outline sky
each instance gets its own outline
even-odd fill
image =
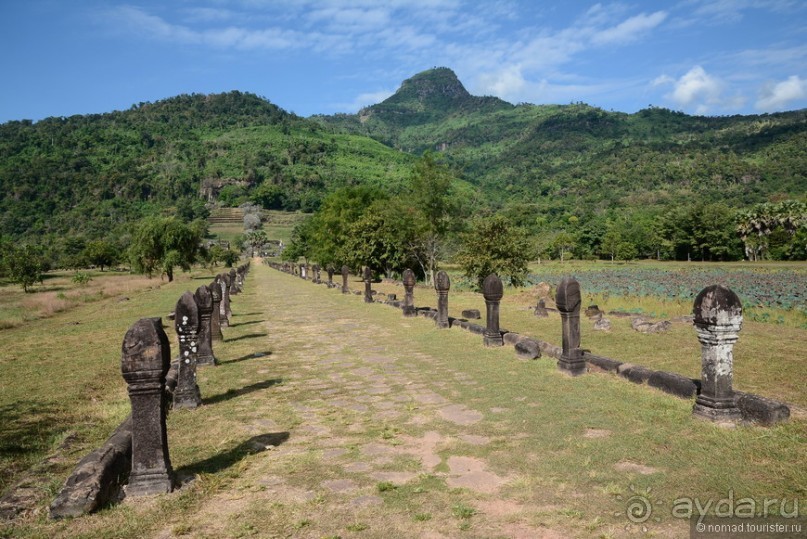
[[[652,105],[699,115],[753,114],[807,108],[807,0],[635,0],[622,3],[573,0],[323,0],[0,0],[0,122],[123,110],[142,102],[151,102],[181,94],[239,91],[254,93],[297,115],[354,113],[393,94],[403,80],[432,67],[450,67],[472,95],[494,95],[512,103],[565,104],[580,101],[609,110],[632,113]]]

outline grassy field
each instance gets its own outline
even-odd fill
[[[729,496],[784,500],[806,502],[807,420],[802,414],[779,427],[723,429],[691,418],[692,403],[599,372],[572,379],[558,373],[553,360],[518,361],[511,347],[486,349],[479,337],[458,329],[438,331],[430,319],[403,319],[399,310],[332,291],[253,263],[244,293],[233,299],[234,321],[215,351],[221,365],[198,371],[204,407],[170,414],[168,421],[172,463],[185,486],[171,494],[145,500],[129,500],[94,515],[61,522],[48,521],[45,509],[76,461],[103,441],[129,410],[125,386],[119,371],[120,343],[127,328],[139,317],[166,315],[182,292],[210,280],[212,273],[181,274],[176,282],[130,293],[128,302],[109,297],[1,331],[0,392],[3,491],[30,474],[41,488],[35,509],[11,523],[0,524],[0,537],[435,537],[683,537],[689,523],[671,515],[671,504],[681,498],[716,501]],[[735,349],[737,387],[804,404],[804,354],[787,343],[804,341],[805,330],[748,322]],[[695,375],[699,364],[699,348],[691,326],[675,325],[669,335],[632,334],[617,321],[611,334],[594,333],[584,322],[583,346],[605,355]],[[535,299],[529,290],[505,294],[501,326],[560,343],[559,318],[536,319],[527,308]],[[643,523],[630,522],[625,512],[636,493],[653,504],[652,515]],[[463,308],[485,306],[479,294],[451,291],[449,308],[454,317]],[[416,304],[435,306],[434,291],[418,286]],[[375,289],[402,294],[399,286],[380,282]]]
[[[273,240],[281,240],[285,244],[289,244],[294,226],[309,214],[294,212],[296,213],[270,210],[264,212],[262,229],[266,232],[268,239]],[[209,234],[212,239],[217,239],[229,241],[233,241],[237,236],[243,234],[244,230],[242,225],[238,223],[222,223],[220,224],[212,224],[209,228]]]

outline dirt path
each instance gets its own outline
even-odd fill
[[[569,533],[544,527],[536,517],[546,508],[526,506],[501,494],[505,486],[520,479],[490,466],[484,454],[503,442],[496,426],[506,409],[476,409],[473,403],[461,401],[456,386],[474,387],[479,381],[443,366],[437,356],[408,350],[405,331],[435,331],[425,319],[404,319],[391,307],[361,304],[361,300],[263,267],[250,275],[251,293],[235,300],[251,311],[235,318],[234,326],[252,324],[247,334],[255,351],[229,366],[241,369],[239,382],[260,389],[230,400],[231,413],[239,420],[234,428],[249,436],[255,454],[243,460],[231,486],[201,506],[193,527],[193,534],[226,535],[253,530],[260,536],[331,537],[568,537]]]

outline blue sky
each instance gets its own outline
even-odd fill
[[[283,108],[303,116],[355,111],[390,96],[405,78],[435,66],[451,67],[472,94],[498,96],[513,103],[567,103],[581,101],[607,109],[632,113],[651,104],[695,114],[720,115],[783,111],[807,107],[807,3],[803,0],[705,0],[602,2],[571,0],[180,0],[162,1],[140,0],[0,0],[0,122],[112,111],[185,93],[208,93],[238,90],[259,94]]]

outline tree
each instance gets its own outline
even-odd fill
[[[376,188],[365,186],[356,186],[339,189],[328,195],[317,213],[298,224],[293,231],[290,244],[284,251],[283,259],[288,260],[296,260],[300,257],[315,260],[323,265],[331,264],[339,266],[345,263],[343,259],[345,242],[349,235],[348,230],[374,201],[386,199],[386,195]]]
[[[569,232],[562,231],[556,235],[550,245],[553,252],[558,254],[561,262],[564,262],[566,253],[572,250],[575,246],[575,238]]]
[[[47,271],[48,265],[42,254],[41,248],[28,245],[17,247],[7,243],[3,258],[4,272],[11,281],[22,286],[24,293],[30,292],[30,287],[37,282],[42,282],[43,277],[43,273]]]
[[[243,218],[244,229],[247,231],[255,231],[261,227],[261,219],[259,215],[255,213],[246,213]]]
[[[411,251],[416,254],[429,283],[433,282],[442,253],[443,243],[451,225],[451,219],[457,209],[452,199],[453,190],[452,186],[453,176],[445,165],[437,161],[431,152],[426,152],[415,165],[409,183],[409,199],[419,215],[415,222],[419,225]]]
[[[261,230],[251,230],[245,233],[245,244],[249,246],[251,250],[250,256],[254,258],[254,253],[256,249],[260,250],[268,240],[268,238],[265,231]]]
[[[341,258],[349,266],[355,268],[368,265],[374,272],[383,272],[390,278],[393,271],[402,271],[414,261],[414,257],[409,248],[415,232],[411,209],[404,206],[399,199],[377,201],[369,206],[359,219],[348,228]]]
[[[118,249],[112,244],[105,240],[96,240],[88,243],[83,253],[83,257],[87,263],[100,267],[100,270],[103,271],[105,266],[108,267],[118,261]]]
[[[175,217],[151,217],[143,220],[138,223],[134,232],[129,250],[129,255],[133,269],[138,272],[151,276],[155,271],[159,270],[167,276],[169,282],[173,281],[175,267],[180,266],[183,270],[188,271],[197,258],[204,229],[204,225],[198,222],[190,223],[184,223]]]
[[[478,220],[473,224],[471,232],[466,234],[461,248],[455,259],[467,277],[473,280],[480,289],[484,280],[490,273],[495,273],[504,278],[508,278],[513,286],[523,286],[527,274],[529,243],[526,232],[522,229],[514,227],[504,216],[498,215]]]

